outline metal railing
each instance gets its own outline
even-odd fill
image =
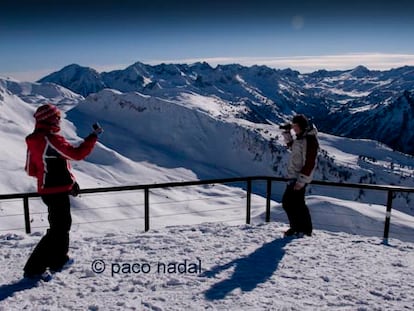
[[[272,182],[286,182],[290,179],[280,177],[258,176],[252,176],[248,177],[244,177],[202,180],[178,182],[124,186],[80,189],[81,194],[125,191],[144,190],[144,213],[145,231],[150,230],[150,189],[182,187],[215,184],[246,183],[246,224],[250,224],[251,216],[251,205],[252,181],[266,181],[266,204],[265,221],[270,223]],[[403,192],[414,193],[414,188],[410,187],[403,187],[388,185],[360,184],[352,183],[343,183],[314,180],[310,184],[324,186],[359,189],[376,190],[387,192],[387,197],[385,219],[383,239],[383,244],[388,244],[389,233],[391,218],[392,205],[394,193],[399,192]],[[0,195],[0,200],[15,199],[22,199],[24,212],[25,226],[26,233],[31,233],[29,203],[29,198],[40,197],[37,192],[28,193],[6,194]]]

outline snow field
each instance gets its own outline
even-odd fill
[[[71,254],[75,259],[75,264],[54,276],[53,280],[47,283],[42,282],[28,289],[16,283],[21,277],[21,268],[31,249],[39,239],[39,233],[28,236],[21,234],[1,234],[0,262],[3,267],[8,267],[9,273],[1,275],[0,300],[0,310],[222,310],[401,310],[414,308],[414,298],[412,294],[412,283],[414,279],[414,244],[393,240],[391,246],[383,245],[375,238],[316,230],[313,238],[281,239],[285,225],[275,222],[267,224],[230,226],[219,223],[207,223],[191,226],[174,226],[148,232],[112,233],[97,236],[77,229],[71,234]],[[158,269],[159,265],[165,265],[168,269]],[[145,272],[138,267],[147,267]],[[106,268],[102,272],[102,262]]]

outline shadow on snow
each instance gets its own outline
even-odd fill
[[[271,277],[276,270],[285,253],[284,248],[292,239],[276,239],[263,245],[252,253],[242,258],[236,259],[226,264],[212,267],[209,271],[205,271],[201,276],[211,278],[223,271],[235,266],[235,270],[232,276],[215,284],[204,293],[207,300],[216,300],[225,298],[227,294],[239,287],[244,292],[254,290],[259,284],[264,283]]]
[[[7,298],[12,297],[15,293],[36,287],[38,286],[38,282],[35,280],[26,279],[22,279],[13,283],[0,286],[0,301],[6,300]]]

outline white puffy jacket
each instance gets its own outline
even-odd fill
[[[292,150],[288,164],[287,172],[288,178],[295,179],[300,183],[311,183],[316,164],[316,161],[319,145],[317,137],[317,128],[313,127],[307,130],[301,135],[300,135],[295,139],[291,136],[290,132],[284,132],[283,136],[287,145]]]

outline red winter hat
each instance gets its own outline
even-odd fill
[[[60,118],[60,113],[59,109],[55,106],[51,104],[47,104],[40,106],[36,111],[34,115],[36,122],[46,121],[47,120],[52,119],[57,117]]]

